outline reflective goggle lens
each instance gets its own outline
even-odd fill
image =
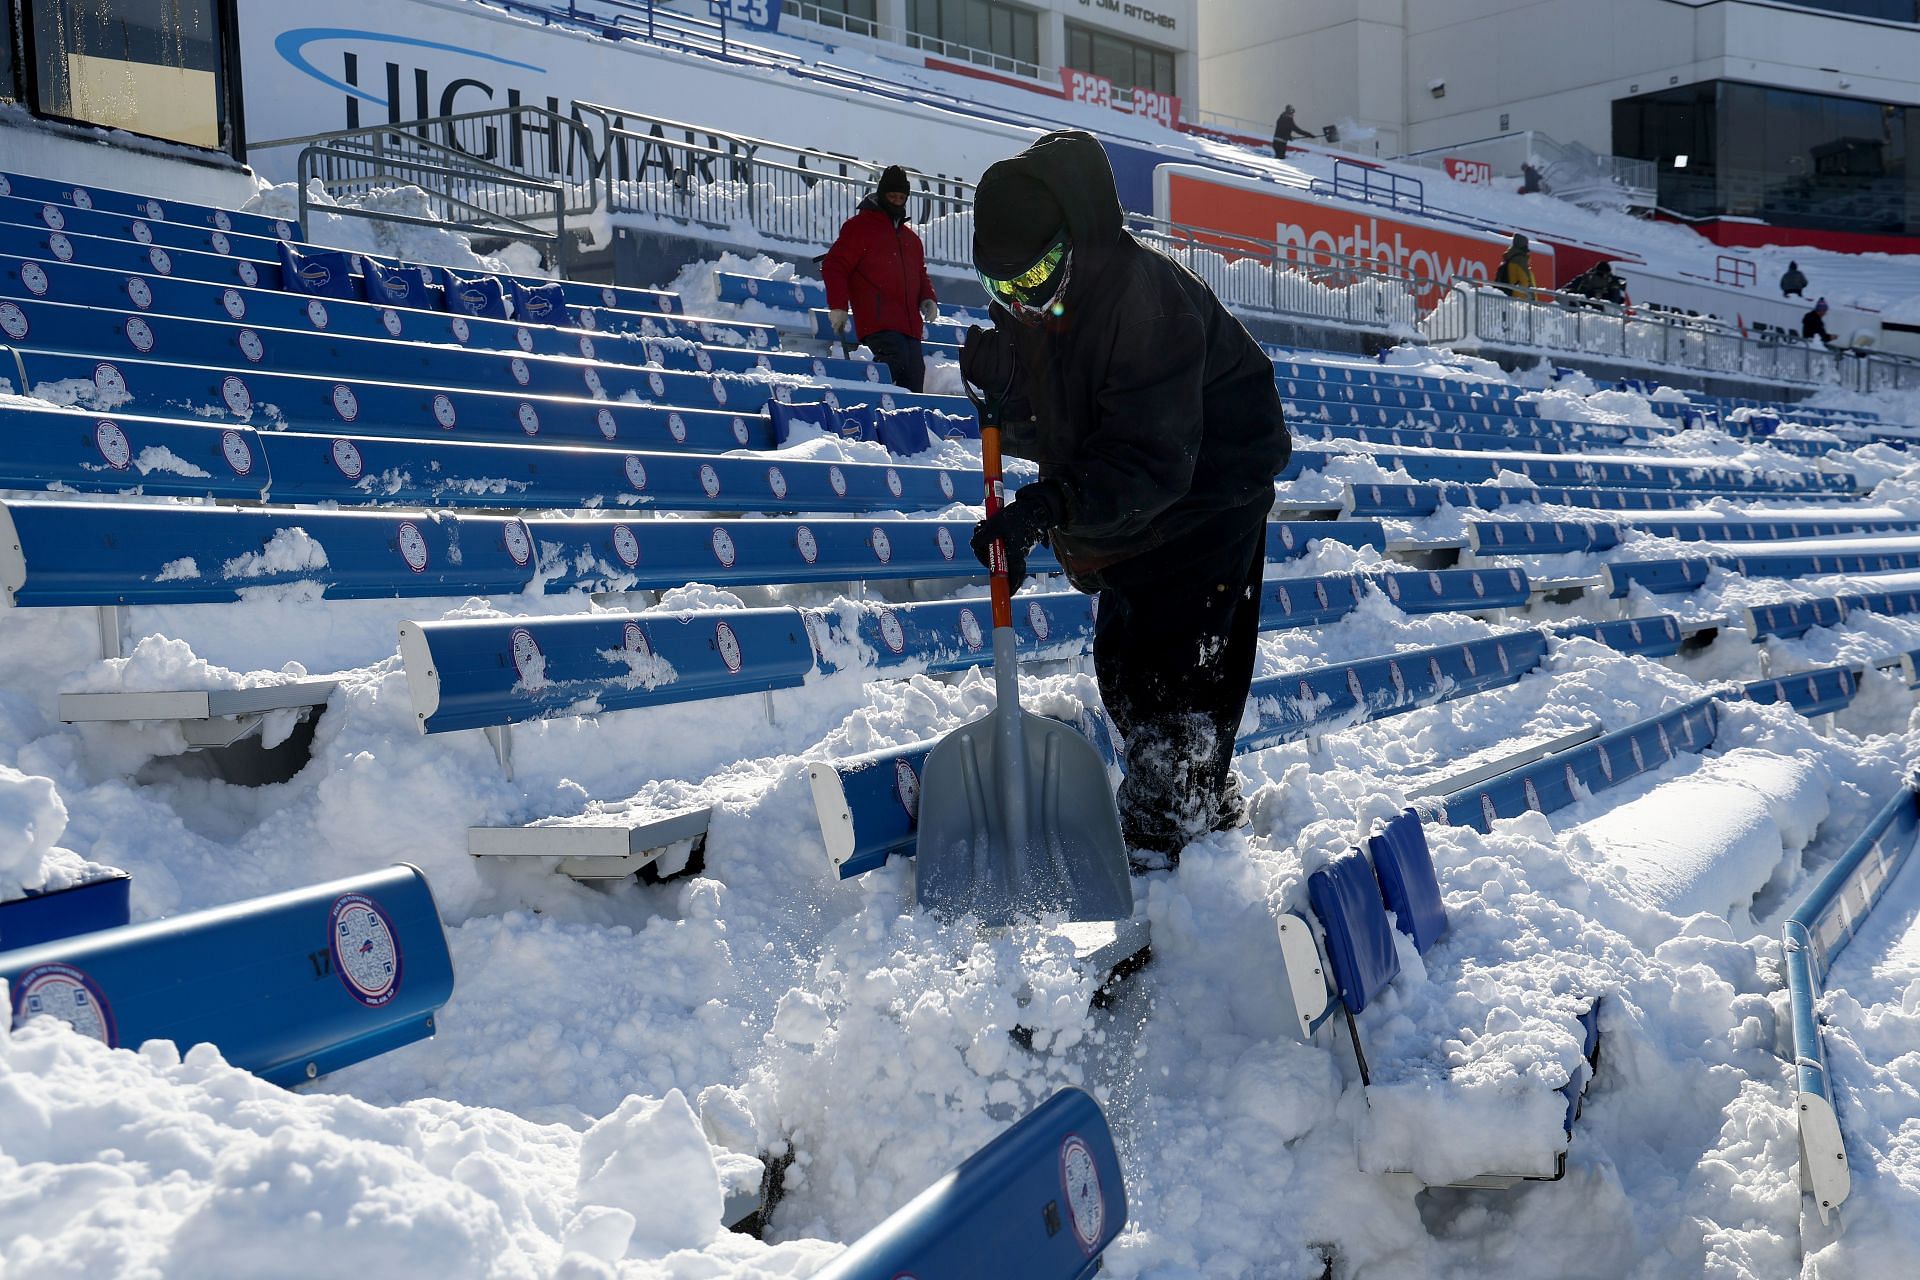
[[[982,275],[981,279],[989,293],[1004,298],[1021,298],[1047,285],[1059,270],[1066,257],[1068,250],[1066,242],[1058,242],[1027,270],[1009,279],[1001,279]]]

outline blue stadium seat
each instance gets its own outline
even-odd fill
[[[1748,700],[1758,704],[1786,703],[1802,715],[1815,716],[1842,709],[1851,704],[1859,689],[1858,673],[1849,666],[1829,666],[1799,672],[1785,676],[1746,683],[1742,687]]]
[[[1430,852],[1418,814],[1409,808],[1369,838],[1367,846],[1385,905],[1392,912],[1397,927],[1413,941],[1418,952],[1425,955],[1446,931],[1447,918]]]
[[[1398,953],[1372,866],[1355,850],[1336,857],[1309,877],[1308,889],[1311,905],[1325,932],[1326,952],[1336,993],[1350,1016],[1362,1012],[1388,987],[1400,971]]]
[[[38,1016],[53,1016],[109,1046],[135,1048],[149,1039],[171,1040],[184,1051],[197,1043],[213,1042],[228,1062],[288,1088],[433,1034],[435,1013],[452,994],[453,973],[441,924],[427,881],[416,868],[403,865],[231,905],[0,952],[0,974],[11,994],[14,1025]]]
[[[1088,1280],[1100,1270],[1102,1252],[1124,1229],[1129,1211],[1122,1171],[1107,1123],[1096,1101],[1077,1088],[1066,1088],[1057,1093],[888,1218],[815,1273],[816,1280],[1032,1280]]]
[[[0,900],[0,952],[33,946],[129,923],[131,878],[125,873],[111,870],[56,889],[26,889],[17,897]]]
[[[1595,640],[1622,653],[1656,658],[1678,654],[1685,640],[1678,617],[1662,614],[1589,623],[1556,624],[1548,630],[1559,637],[1582,637]]]

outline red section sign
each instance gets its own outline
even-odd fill
[[[1490,162],[1471,160],[1449,156],[1443,158],[1444,168],[1449,177],[1456,181],[1472,185],[1491,186],[1494,177]]]
[[[1138,87],[1122,90],[1104,76],[1063,66],[1060,71],[1065,96],[1071,100],[1104,107],[1128,110],[1134,115],[1153,120],[1166,127],[1173,127],[1180,114],[1180,99],[1175,95],[1163,94]]]
[[[1171,222],[1280,245],[1297,262],[1328,268],[1350,267],[1357,258],[1378,269],[1426,282],[1419,295],[1431,304],[1455,278],[1490,280],[1508,245],[1507,237],[1490,232],[1441,225],[1412,215],[1395,214],[1355,201],[1310,195],[1295,188],[1238,180],[1190,166],[1162,165],[1157,173],[1156,214]],[[1553,249],[1535,239],[1530,262],[1538,287],[1551,288],[1556,276]],[[1233,243],[1222,239],[1222,250],[1231,258]]]

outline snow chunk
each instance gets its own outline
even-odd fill
[[[295,526],[277,531],[260,552],[243,554],[226,562],[222,571],[222,577],[237,578],[275,576],[325,568],[330,564],[324,547],[301,527]]]
[[[26,774],[7,765],[0,765],[0,898],[15,897],[17,888],[40,888],[47,883],[46,861],[56,852],[55,845],[67,828],[68,811],[51,778]]]
[[[631,1217],[628,1251],[639,1250],[650,1256],[704,1245],[719,1232],[725,1203],[712,1152],[699,1121],[684,1095],[676,1088],[661,1098],[628,1097],[615,1111],[595,1124],[581,1139],[578,1191],[583,1213],[574,1220],[578,1230],[605,1245],[615,1223],[599,1219],[588,1229],[583,1210],[596,1205]]]

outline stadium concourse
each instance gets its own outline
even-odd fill
[[[965,545],[979,511],[977,431],[947,352],[973,314],[945,307],[927,394],[909,394],[819,341],[820,286],[767,258],[698,259],[653,290],[547,283],[432,227],[332,247],[302,241],[284,187],[239,210],[117,191],[93,174],[0,177],[0,485],[0,963],[16,1016],[0,1038],[0,1266],[9,1276],[357,1273],[672,1277],[862,1275],[1371,1276],[1907,1276],[1920,1243],[1913,845],[1920,643],[1920,397],[1831,393],[1812,404],[1745,403],[1405,347],[1374,360],[1274,350],[1297,450],[1275,493],[1255,688],[1237,746],[1252,825],[1192,845],[1176,870],[1141,877],[1132,936],[1090,953],[1045,920],[991,935],[914,910],[912,854],[919,764],[930,741],[988,708],[982,581]],[[1039,560],[1016,602],[1029,705],[1080,726],[1121,767],[1089,674],[1090,607]]]

